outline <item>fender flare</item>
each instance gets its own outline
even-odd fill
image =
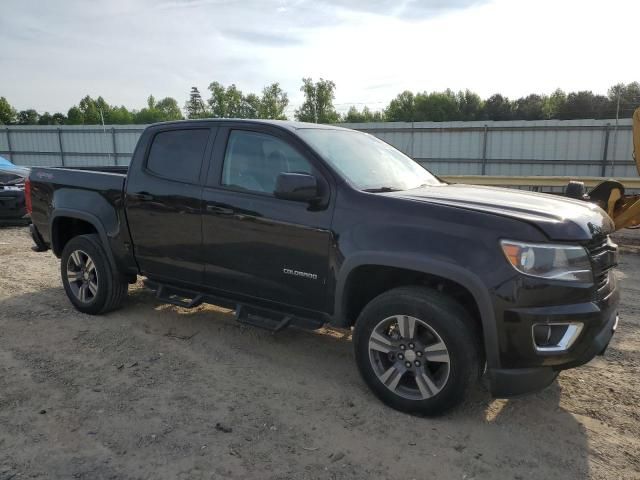
[[[117,272],[117,266],[111,250],[108,237],[104,226],[98,217],[85,211],[66,208],[56,208],[52,213],[49,227],[50,231],[49,233],[51,241],[52,250],[56,256],[60,257],[62,250],[55,244],[54,229],[54,224],[56,223],[56,219],[61,217],[68,218],[73,218],[84,221],[92,225],[96,230],[100,238],[109,261],[113,269]]]
[[[493,305],[488,289],[478,276],[466,269],[458,265],[438,259],[421,256],[415,256],[384,252],[362,252],[349,257],[342,265],[337,277],[334,310],[334,325],[338,327],[349,328],[351,324],[345,315],[347,302],[346,291],[351,273],[357,268],[364,265],[396,267],[441,277],[459,284],[469,291],[477,304],[482,325],[486,358],[489,366],[494,368],[499,366],[499,354],[497,328]]]

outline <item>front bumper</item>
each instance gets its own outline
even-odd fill
[[[27,212],[26,212],[24,192],[19,190],[5,190],[0,185],[0,220],[20,220],[26,218]]]
[[[488,375],[491,393],[497,397],[507,397],[541,389],[553,382],[559,371],[583,365],[605,350],[609,343],[617,325],[618,317],[619,293],[614,272],[610,272],[606,286],[590,293],[591,301],[544,307],[511,307],[503,310],[499,331],[500,365],[496,368],[488,368]],[[532,333],[533,325],[565,323],[577,322],[582,324],[582,329],[577,339],[565,351],[545,352],[536,348]],[[547,293],[551,294],[556,288],[548,288]]]
[[[554,381],[558,374],[562,370],[579,366],[588,362],[597,355],[603,355],[617,327],[618,321],[617,311],[610,314],[609,318],[604,327],[590,339],[582,339],[578,349],[579,353],[566,357],[566,361],[550,366],[508,369],[488,369],[491,394],[497,398],[513,396],[543,389]]]

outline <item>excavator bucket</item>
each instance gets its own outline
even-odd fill
[[[622,195],[615,199],[613,194],[610,200],[603,208],[609,207],[608,212],[614,221],[616,230],[624,228],[640,228],[640,195]],[[640,107],[635,110],[633,117],[633,155],[639,175],[640,175]]]
[[[615,224],[615,229],[618,230],[625,228],[640,228],[640,195],[633,195],[625,194],[625,190],[623,184],[614,180],[605,180],[593,188],[589,193],[589,200],[598,205],[609,214]],[[639,176],[640,174],[640,107],[635,110],[633,117],[633,156]]]

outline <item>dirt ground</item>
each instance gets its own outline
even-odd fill
[[[449,479],[640,478],[640,306],[640,255],[624,254],[619,273],[623,290],[620,327],[606,355],[581,368],[561,373],[558,381],[542,392],[508,400],[494,400],[480,385],[462,407],[439,419],[417,418],[388,409],[370,394],[356,371],[350,338],[343,332],[328,330],[316,333],[292,330],[274,334],[238,324],[228,312],[209,306],[186,310],[161,304],[139,284],[132,287],[123,309],[98,318],[77,313],[69,304],[60,283],[58,260],[50,253],[33,253],[26,228],[0,228],[0,480],[31,478],[124,479],[378,479]]]

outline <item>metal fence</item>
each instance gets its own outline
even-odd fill
[[[343,125],[373,134],[395,146],[439,175],[535,176],[610,177],[637,177],[636,169],[631,159],[632,145],[631,119],[623,119],[617,124],[612,120],[469,122],[365,123]],[[63,166],[128,165],[137,140],[145,126],[141,125],[122,126],[16,126],[0,127],[0,154],[20,165]]]
[[[85,166],[128,165],[137,141],[145,126],[141,125],[114,126],[62,126],[58,127],[42,126],[16,126],[0,127],[0,155],[4,156],[19,165],[34,166]]]
[[[439,175],[542,176],[605,177],[634,177],[638,175],[632,157],[632,126],[630,119],[623,119],[616,125],[615,120],[527,121],[483,122],[427,122],[405,123],[348,124],[353,128],[373,134],[395,146]]]

